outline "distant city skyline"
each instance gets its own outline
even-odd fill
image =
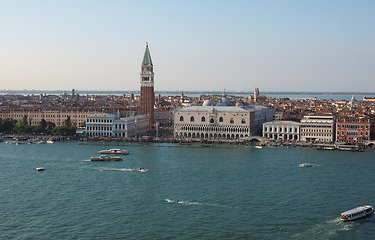
[[[375,20],[375,1],[368,0],[332,1],[194,1],[183,2],[167,1],[67,1],[16,0],[12,1],[0,1],[0,69],[1,89],[20,90],[49,90],[70,89],[109,91],[140,91],[140,69],[146,43],[148,41],[154,67],[155,77],[155,91],[224,91],[253,91],[256,86],[263,92],[375,92],[374,78],[375,74],[375,31],[373,27]]]

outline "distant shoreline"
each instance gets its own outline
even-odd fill
[[[262,91],[260,95],[323,95],[366,95],[371,96],[375,95],[375,92],[331,92],[303,91]],[[20,95],[43,94],[55,94],[59,95],[66,91],[67,95],[71,93],[71,90],[7,90],[3,89],[5,90],[0,90],[0,95],[14,95],[18,94]],[[93,95],[110,95],[135,94],[139,94],[141,91],[126,91],[96,90],[76,90],[76,93],[86,95],[86,94]],[[186,95],[194,94],[195,95],[219,95],[223,94],[223,91],[159,91],[155,91],[155,94],[168,95],[181,95],[182,92]],[[226,91],[226,95],[251,95],[254,93],[251,91]]]

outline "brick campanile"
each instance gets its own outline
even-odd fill
[[[149,126],[150,131],[152,127],[154,122],[154,106],[155,102],[154,89],[154,77],[153,66],[150,53],[148,46],[148,44],[146,41],[146,48],[143,59],[141,67],[140,79],[141,89],[141,114],[149,114],[150,123]]]

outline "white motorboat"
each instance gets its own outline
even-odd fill
[[[44,168],[43,167],[40,167],[36,168],[36,171],[44,171]]]
[[[310,163],[303,163],[298,166],[300,167],[302,168],[303,167],[313,167],[314,165]]]
[[[179,203],[179,200],[176,200],[166,199],[166,202],[169,203]]]
[[[374,209],[371,205],[364,205],[344,212],[342,213],[341,214],[340,220],[343,221],[350,221],[358,219],[367,217],[371,215],[373,213]]]
[[[143,172],[148,172],[148,170],[144,168],[134,168],[136,169],[132,169],[132,171]]]

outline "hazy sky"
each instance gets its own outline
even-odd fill
[[[158,1],[82,0],[0,0],[0,89],[72,90],[140,90],[140,68],[147,40],[148,41],[155,72],[155,90],[187,91],[191,90],[214,91],[252,91],[257,86],[261,91],[358,91],[375,92],[375,0],[369,0],[294,0],[223,1],[185,0]]]

